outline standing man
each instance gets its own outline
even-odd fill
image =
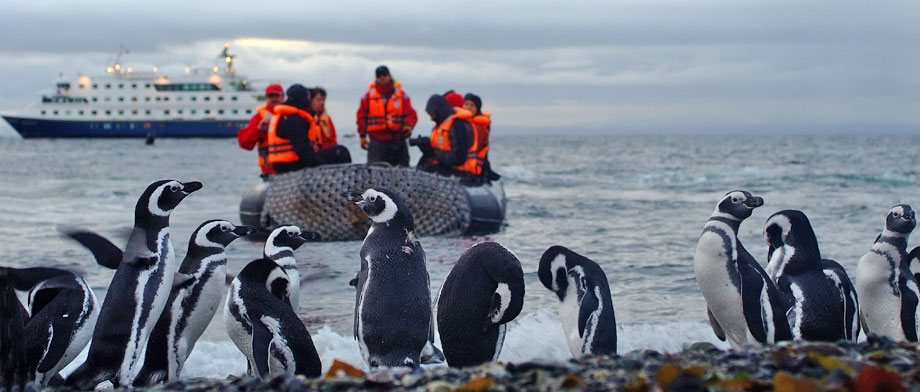
[[[407,142],[417,121],[416,111],[412,108],[409,96],[403,91],[401,83],[394,81],[387,66],[380,65],[375,71],[376,79],[369,87],[368,91],[361,100],[360,106],[356,114],[357,120],[357,130],[360,137],[361,148],[368,150],[367,163],[382,162],[387,162],[395,166],[409,166],[409,154]]]
[[[275,106],[281,104],[284,100],[284,90],[280,84],[271,84],[265,89],[266,105],[259,106],[246,127],[239,130],[237,136],[240,147],[247,150],[251,150],[258,145],[258,163],[261,169],[261,177],[266,178],[270,175],[275,173],[275,171],[267,159],[268,147],[267,133]]]

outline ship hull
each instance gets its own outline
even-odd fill
[[[239,129],[246,126],[247,121],[237,120],[165,120],[143,121],[90,121],[68,120],[54,120],[9,116],[2,116],[23,138],[143,138],[147,137],[166,138],[215,138],[234,137]]]

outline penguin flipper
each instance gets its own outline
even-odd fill
[[[252,324],[253,328],[252,347],[252,354],[258,374],[262,379],[267,379],[269,375],[269,359],[271,356],[271,343],[273,339],[273,335],[263,323],[257,321]]]
[[[583,338],[590,333],[586,329],[589,323],[592,318],[596,319],[598,316],[597,312],[600,302],[599,298],[595,294],[593,288],[587,287],[583,296],[579,310],[578,324],[579,336]]]
[[[187,288],[191,286],[196,280],[195,276],[187,274],[176,272],[173,282],[173,289],[178,290]]]
[[[902,328],[907,341],[916,343],[918,341],[917,308],[920,303],[920,293],[918,293],[918,288],[915,282],[908,280],[906,285],[901,284],[901,305],[900,316]]]
[[[60,232],[71,239],[77,242],[86,248],[92,253],[98,264],[111,269],[117,269],[123,258],[123,251],[106,238],[94,232],[84,229],[60,228]]]
[[[723,329],[716,319],[712,313],[711,309],[707,305],[707,313],[709,320],[711,326],[715,334],[720,341],[726,341],[726,335]]]
[[[48,347],[48,351],[44,356],[38,366],[38,372],[45,373],[51,371],[58,363],[66,352],[70,342],[70,339],[73,333],[73,324],[68,319],[58,318],[52,324],[52,338]]]
[[[362,269],[358,273],[355,278],[356,282],[356,297],[355,306],[354,329],[353,328],[355,340],[359,338],[359,321],[360,315],[358,312],[359,307],[367,277],[366,264],[362,263]]]

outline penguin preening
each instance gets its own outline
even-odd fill
[[[793,339],[786,317],[789,307],[766,272],[744,247],[738,238],[740,224],[751,215],[754,209],[763,205],[763,199],[744,191],[731,191],[721,198],[704,227],[694,257],[694,269],[696,278],[707,304],[709,318],[716,336],[727,338],[733,348],[740,348],[747,344],[762,345]]]
[[[908,238],[916,225],[916,216],[910,205],[897,205],[891,209],[886,217],[886,225],[868,252],[858,261],[856,277],[856,288],[860,302],[859,313],[863,328],[867,335],[874,334],[901,341],[917,342],[920,334],[920,305],[920,291],[916,277],[911,269],[911,260],[907,251]]]
[[[470,247],[460,257],[445,279],[438,296],[437,317],[443,352],[449,367],[466,367],[497,360],[503,345],[507,324],[518,316],[522,309],[525,286],[521,264],[515,254],[497,242],[483,242]]]
[[[84,278],[72,272],[55,268],[38,267],[18,269],[11,268],[7,269],[10,282],[17,291],[24,292],[27,299],[26,308],[25,338],[30,379],[40,386],[47,386],[51,380],[59,377],[58,372],[72,361],[83,350],[90,339],[99,313],[99,306],[94,293]]]
[[[764,236],[769,246],[768,255],[769,263],[766,271],[791,306],[787,318],[794,340],[821,341],[856,340],[859,334],[858,301],[855,288],[841,265],[832,260],[822,259],[815,234],[807,217],[803,212],[795,210],[785,210],[773,214],[766,222]]]
[[[602,355],[614,355],[617,349],[617,335],[614,309],[606,275],[597,263],[567,248],[558,245],[551,247],[544,252],[540,260],[538,274],[540,281],[546,288],[555,293],[560,301],[559,315],[562,322],[570,352],[577,358],[587,354]]]
[[[185,197],[203,187],[199,182],[181,182],[173,180],[162,180],[150,184],[138,200],[135,209],[135,223],[124,252],[118,252],[118,247],[99,235],[91,232],[85,232],[79,236],[70,235],[89,249],[100,264],[108,265],[121,254],[121,258],[101,308],[86,361],[67,377],[67,385],[81,389],[90,389],[102,382],[109,380],[117,386],[131,386],[142,362],[141,353],[146,345],[149,334],[164,308],[175,279],[176,267],[175,255],[169,232],[169,218],[172,211]]]
[[[321,237],[316,232],[302,231],[299,227],[292,225],[283,225],[274,229],[269,235],[265,243],[263,251],[263,257],[270,259],[274,261],[283,268],[290,278],[291,285],[290,292],[290,302],[295,312],[300,311],[300,275],[294,255],[294,251],[306,242],[317,240]]]
[[[313,378],[320,376],[322,368],[320,360],[310,335],[306,328],[290,306],[288,293],[290,282],[285,270],[270,259],[262,258],[249,263],[236,277],[231,284],[225,316],[231,338],[247,359],[251,370],[263,380],[278,373],[286,372]],[[235,325],[231,330],[231,324]]]
[[[249,226],[236,226],[226,220],[211,220],[203,223],[193,232],[189,241],[186,256],[179,268],[179,273],[185,277],[185,281],[172,289],[166,305],[148,340],[143,366],[134,382],[135,386],[150,385],[160,382],[178,380],[184,364],[199,338],[211,321],[226,291],[226,270],[227,258],[224,248],[236,239],[253,233],[255,229]]]
[[[354,331],[363,357],[370,367],[384,366],[391,367],[401,366],[416,367],[420,364],[421,353],[429,343],[432,326],[432,312],[425,252],[415,234],[412,213],[397,193],[381,188],[372,188],[362,192],[346,192],[345,197],[359,206],[373,222],[360,250],[361,266],[357,279]]]

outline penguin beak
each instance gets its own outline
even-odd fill
[[[301,233],[300,237],[306,241],[315,241],[319,240],[322,236],[317,232],[309,231],[305,231]]]
[[[236,228],[232,231],[237,237],[241,237],[253,234],[255,232],[255,228],[251,226],[249,226],[241,225],[241,226],[234,227]]]
[[[362,207],[368,202],[364,199],[362,194],[354,191],[347,191],[342,194],[346,199],[357,204],[360,207]]]
[[[765,203],[761,197],[752,197],[750,198],[749,198],[744,201],[744,205],[750,208],[756,208],[761,206]]]
[[[182,183],[182,189],[181,191],[186,195],[194,192],[202,188],[204,186],[200,183],[201,182],[194,181],[190,182]]]

